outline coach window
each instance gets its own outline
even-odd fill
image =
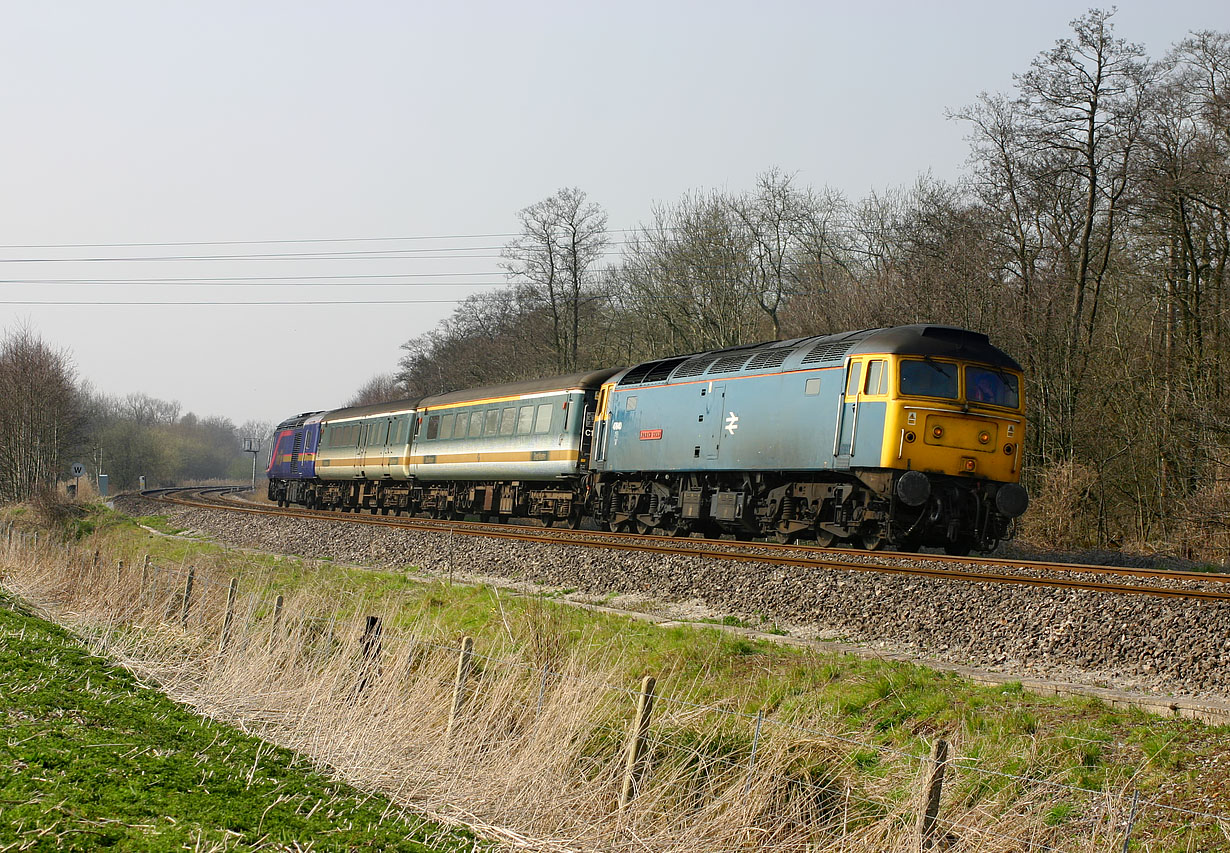
[[[515,407],[507,407],[502,409],[501,414],[499,433],[502,436],[509,436],[513,435],[516,422],[516,411]]]
[[[630,396],[626,398],[625,409],[628,411],[636,410],[638,405],[638,396]]]
[[[450,413],[441,417],[441,423],[438,437],[441,439],[450,439],[453,434],[455,415]]]
[[[516,434],[521,435],[530,434],[532,431],[534,411],[534,406],[521,406],[518,411]]]
[[[453,434],[455,439],[463,439],[467,436],[467,432],[469,428],[469,424],[470,416],[468,412],[462,412],[456,414],[456,422]]]
[[[554,408],[554,404],[550,403],[545,403],[537,406],[537,411],[535,431],[536,434],[544,434],[551,432],[551,424]]]
[[[870,395],[882,395],[887,393],[887,378],[886,361],[881,359],[870,360],[868,365],[865,392]]]
[[[469,437],[473,438],[477,438],[482,435],[483,419],[483,413],[480,411],[475,411],[471,413],[471,418],[469,430]]]
[[[484,417],[485,419],[483,432],[484,436],[493,436],[498,433],[499,419],[499,409],[493,408],[486,410]]]
[[[425,439],[428,440],[437,439],[439,432],[439,416],[429,416]]]
[[[821,378],[811,378],[806,380],[805,385],[805,396],[815,396],[820,393],[821,383]]]
[[[370,438],[370,443],[374,446],[384,446],[388,443],[390,421],[383,420],[372,424],[372,434]]]

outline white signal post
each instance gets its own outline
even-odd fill
[[[252,471],[251,488],[254,493],[255,490],[255,478],[257,457],[261,449],[261,441],[257,438],[246,438],[242,440],[243,444],[243,452],[252,454]]]

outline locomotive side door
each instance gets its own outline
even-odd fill
[[[723,420],[726,415],[725,408],[726,384],[712,384],[703,391],[706,397],[705,406],[704,425],[698,432],[706,439],[704,458],[708,460],[718,460],[720,445],[723,429]]]
[[[843,388],[834,439],[834,468],[849,468],[855,451],[855,439],[858,423],[858,409],[863,365],[861,360],[850,359],[847,363]]]

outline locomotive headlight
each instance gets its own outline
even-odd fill
[[[990,434],[986,431],[981,431],[978,436],[978,441],[982,444],[987,444],[991,438]]]
[[[939,439],[943,436],[944,432],[943,428],[940,426],[935,426],[932,430],[932,434],[935,439]]]
[[[975,460],[971,458],[963,458],[963,470],[968,473],[973,473],[975,470]]]

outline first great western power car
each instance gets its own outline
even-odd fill
[[[375,513],[428,513],[436,517],[533,518],[545,523],[578,526],[587,519],[611,530],[774,538],[877,548],[941,547],[953,553],[990,549],[1011,534],[1013,521],[1025,511],[1029,499],[1019,483],[1025,421],[1021,366],[978,333],[939,325],[914,325],[787,340],[659,359],[632,366],[453,392],[413,400],[299,415],[280,424],[269,468],[269,498],[284,504]]]

